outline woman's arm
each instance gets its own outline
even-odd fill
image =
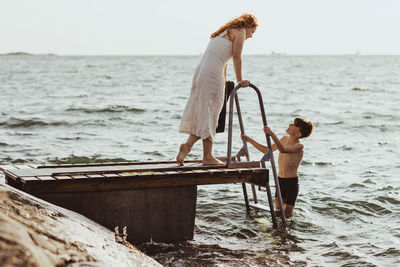
[[[226,82],[227,67],[227,64],[225,64],[224,71],[224,76]]]
[[[243,28],[236,31],[235,31],[233,39],[232,55],[235,74],[236,75],[237,83],[244,87],[248,86],[251,83],[248,81],[242,81],[242,61],[241,57],[244,43],[246,36],[246,30]]]

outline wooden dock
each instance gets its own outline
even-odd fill
[[[178,167],[174,161],[160,161],[158,162],[132,162],[91,164],[58,165],[40,166],[28,165],[0,166],[5,175],[7,183],[23,191],[34,194],[40,193],[73,192],[107,191],[114,190],[147,189],[154,188],[188,186],[189,185],[201,185],[235,183],[248,183],[261,186],[265,186],[268,169],[260,168],[260,162],[234,162],[226,166],[220,166],[216,165],[206,166],[201,165],[201,161],[187,161],[184,166]]]
[[[260,186],[266,186],[268,182],[268,169],[260,168],[260,162],[233,162],[224,166],[202,166],[200,161],[186,161],[184,166],[180,167],[171,161],[162,161],[158,162],[133,162],[88,164],[37,166],[29,165],[0,166],[5,175],[6,183],[16,188],[49,202],[80,213],[112,230],[117,226],[121,227],[128,226],[128,241],[136,244],[152,240],[156,242],[175,242],[193,239],[197,197],[197,185],[239,183],[243,186],[248,183]]]

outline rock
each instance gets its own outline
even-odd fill
[[[115,242],[115,237],[113,232],[79,214],[51,204],[4,184],[0,184],[0,266],[110,266],[161,266],[159,263],[142,253],[130,244],[123,245]]]

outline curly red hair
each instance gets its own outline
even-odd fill
[[[236,29],[245,28],[250,28],[257,27],[258,25],[256,17],[254,15],[247,13],[245,13],[240,16],[231,20],[221,27],[215,32],[211,34],[210,39],[211,39],[219,35],[226,30]]]

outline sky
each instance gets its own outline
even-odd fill
[[[210,34],[229,20],[245,12],[254,14],[258,18],[259,26],[252,39],[246,41],[243,53],[251,55],[277,53],[313,55],[365,54],[400,54],[400,0],[220,0],[72,0],[0,0],[0,53],[21,51],[38,54],[52,53],[62,55],[197,55],[203,52],[207,45]]]

